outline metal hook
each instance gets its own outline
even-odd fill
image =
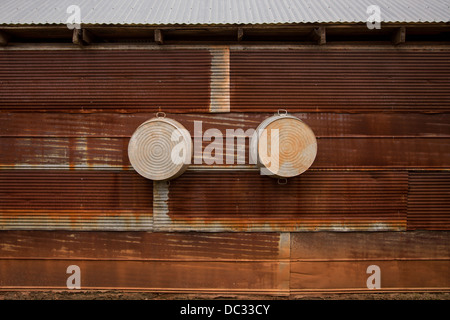
[[[165,118],[166,116],[166,114],[164,112],[160,111],[156,113],[156,117],[159,118]]]
[[[285,178],[278,178],[278,184],[281,185],[286,185],[287,183],[287,179]]]
[[[277,112],[279,116],[287,116],[288,113],[287,110],[283,109],[279,109]]]

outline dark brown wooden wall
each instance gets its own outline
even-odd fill
[[[66,266],[77,263],[83,269],[84,288],[121,288],[158,291],[259,293],[280,294],[366,290],[366,266],[377,263],[383,270],[383,287],[386,291],[431,290],[449,290],[448,276],[449,264],[450,190],[450,49],[434,47],[408,49],[347,47],[338,49],[230,47],[228,60],[229,88],[223,88],[214,83],[224,69],[214,61],[214,47],[165,48],[105,50],[88,49],[58,50],[0,50],[0,288],[65,288]],[[137,126],[160,111],[183,124],[194,135],[194,121],[203,121],[203,132],[210,128],[226,129],[253,128],[279,109],[284,109],[305,121],[318,137],[318,155],[310,170],[282,185],[246,166],[220,165],[208,168],[205,164],[192,166],[185,174],[171,182],[166,200],[155,185],[132,171],[127,154],[128,141]],[[212,95],[229,91],[229,112],[211,113]]]

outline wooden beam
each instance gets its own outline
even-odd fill
[[[82,29],[82,36],[81,38],[84,45],[87,45],[93,43],[95,38],[92,33],[88,30],[84,29]]]
[[[237,41],[242,41],[244,34],[243,28],[238,28],[237,33]]]
[[[73,29],[72,42],[75,44],[82,46],[82,34],[81,29],[77,29],[75,28]]]
[[[74,29],[73,33],[72,40],[73,43],[81,46],[88,45],[94,42],[94,37],[91,32],[85,29]]]
[[[5,33],[1,31],[0,32],[0,45],[2,46],[6,46],[8,44],[9,40],[9,36]]]
[[[311,37],[317,44],[322,45],[326,43],[326,31],[325,27],[316,27],[318,28],[314,28],[311,34]]]
[[[155,29],[154,34],[154,39],[157,44],[162,45],[164,41],[163,40],[163,35],[161,30],[159,29]]]
[[[404,27],[399,27],[395,32],[392,39],[393,44],[397,45],[403,43],[405,43],[406,37],[406,28]]]

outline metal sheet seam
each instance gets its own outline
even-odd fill
[[[169,201],[169,186],[170,182],[164,181],[153,181],[153,230],[158,232],[158,225],[157,221],[162,222],[161,226],[162,225],[171,225],[171,219],[169,216],[168,199]]]
[[[211,85],[210,96],[211,94],[210,103],[210,112],[230,112],[230,54],[228,46],[213,46],[210,50],[212,55],[211,62],[211,80],[210,87]]]
[[[291,241],[290,232],[281,232],[279,238],[279,248],[280,258],[278,259],[279,263],[278,268],[278,274],[280,275],[279,284],[280,282],[279,288],[283,290],[288,290],[289,292],[291,280],[290,278],[291,276]]]

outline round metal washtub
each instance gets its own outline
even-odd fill
[[[188,131],[178,122],[172,119],[166,118],[164,113],[158,113],[156,118],[153,118],[143,123],[136,129],[131,138],[128,147],[128,155],[132,166],[139,174],[148,179],[161,181],[173,179],[181,175],[187,168],[191,160],[193,150],[191,137]],[[179,154],[178,160],[174,161],[172,151]],[[171,140],[174,136],[174,141]]]
[[[290,178],[302,174],[311,166],[315,159],[317,152],[317,143],[316,138],[311,128],[298,118],[290,115],[285,111],[280,110],[277,114],[264,120],[258,127],[252,140],[250,148],[254,161],[261,170],[262,174],[277,178]],[[272,129],[278,129],[278,145],[274,135],[272,141]]]

